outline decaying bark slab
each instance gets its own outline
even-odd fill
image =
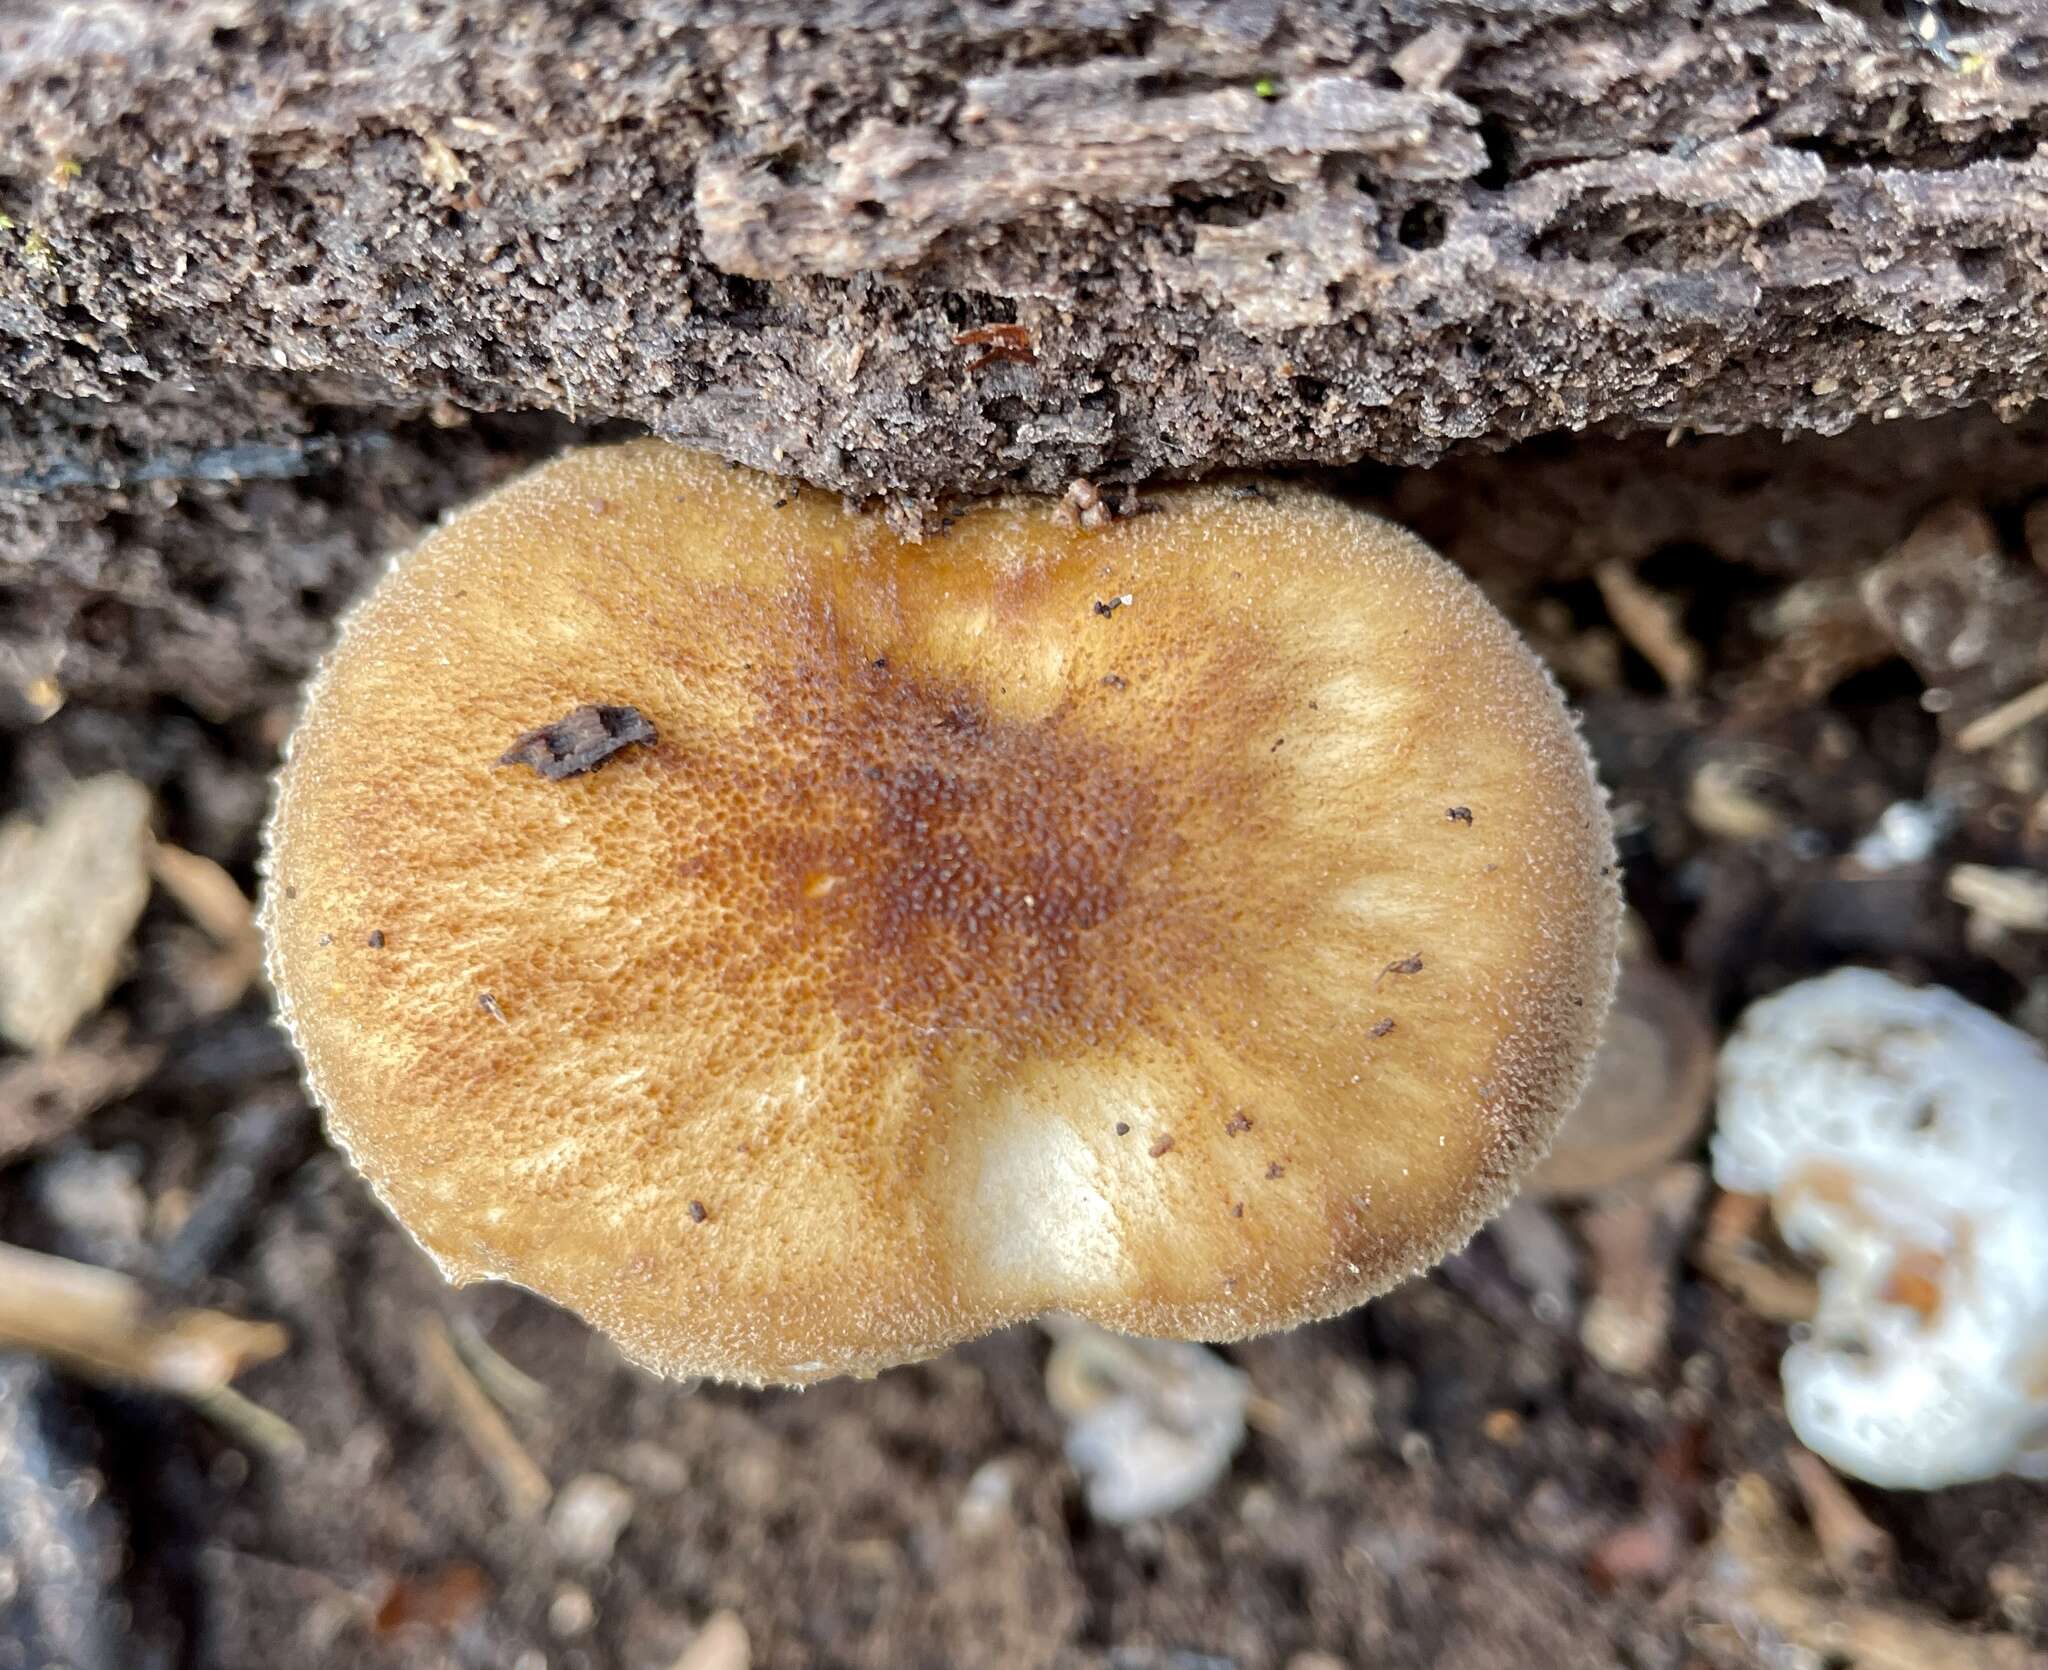
[[[955,492],[1286,461],[1427,460],[1460,439],[1503,440],[1585,424],[1837,430],[1856,417],[2023,405],[2042,393],[2048,328],[2048,19],[2040,0],[993,0],[827,0],[783,6],[623,0],[0,0],[0,397],[15,402],[0,473],[24,493],[151,468],[228,469],[217,448],[165,466],[146,421],[127,450],[60,401],[131,401],[152,384],[255,406],[254,373],[322,399],[311,379],[346,377],[361,398],[617,416],[845,491],[917,501]],[[253,424],[220,445],[286,448],[252,457],[289,474],[294,437]],[[1029,347],[990,357],[956,339],[996,322],[1020,326]]]

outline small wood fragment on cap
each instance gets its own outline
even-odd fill
[[[653,744],[658,738],[654,726],[635,707],[584,704],[554,723],[521,733],[497,762],[501,766],[527,764],[548,780],[557,781],[595,769],[624,748],[635,743]]]
[[[997,362],[1031,365],[1038,363],[1030,328],[1014,323],[999,323],[958,332],[951,338],[954,346],[978,346],[985,350],[966,364],[965,370],[971,374]]]

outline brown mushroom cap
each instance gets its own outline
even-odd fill
[[[1715,1034],[1706,1004],[1689,985],[1658,963],[1646,932],[1632,915],[1625,915],[1621,937],[1618,987],[1584,1089],[1526,1186],[1533,1196],[1560,1199],[1591,1197],[1653,1172],[1682,1154],[1699,1137],[1711,1105],[1717,1058]]]
[[[1613,986],[1618,902],[1606,814],[1578,736],[1544,670],[1472,585],[1407,533],[1304,490],[1161,490],[1153,513],[1082,531],[1026,499],[971,511],[933,543],[903,544],[879,520],[652,441],[571,454],[484,499],[403,556],[349,621],[292,741],[271,829],[265,919],[276,989],[336,1138],[451,1279],[510,1278],[572,1307],[657,1370],[782,1383],[879,1370],[1048,1309],[1147,1335],[1231,1339],[1339,1312],[1445,1255],[1506,1200],[1578,1093]],[[499,757],[539,728],[592,704],[635,709],[655,734],[559,781]]]

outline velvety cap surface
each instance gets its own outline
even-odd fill
[[[1617,901],[1607,820],[1582,747],[1547,675],[1470,583],[1408,535],[1326,498],[1281,488],[1161,490],[1151,512],[1085,531],[1036,500],[979,508],[921,546],[830,500],[655,442],[574,453],[478,502],[402,558],[349,621],[292,741],[272,828],[265,916],[276,988],[336,1138],[451,1278],[508,1277],[572,1307],[658,1370],[784,1382],[878,1369],[1049,1309],[1144,1333],[1227,1339],[1337,1312],[1442,1256],[1501,1203],[1577,1094],[1613,984]]]

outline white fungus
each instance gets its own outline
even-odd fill
[[[1797,985],[1751,1006],[1722,1054],[1714,1173],[1723,1188],[1769,1195],[1784,1240],[1824,1261],[1811,1334],[1794,1342],[1782,1365],[1788,1415],[1800,1440],[1843,1472],[1887,1488],[1935,1488],[2010,1472],[2048,1479],[2048,1053],[2024,1034],[1944,988],[1915,989],[1876,971],[1848,968]]]

